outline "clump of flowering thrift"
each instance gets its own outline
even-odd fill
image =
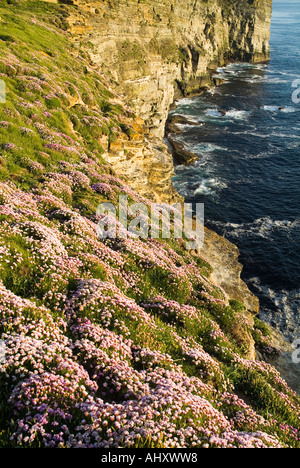
[[[8,104],[0,107],[1,148],[0,174],[0,337],[6,354],[0,362],[0,447],[99,448],[147,447],[194,448],[206,447],[234,448],[300,447],[300,400],[273,367],[263,362],[249,361],[229,333],[228,321],[243,323],[265,354],[272,347],[260,328],[254,328],[243,312],[235,312],[224,290],[210,279],[211,268],[206,260],[194,252],[185,250],[183,241],[175,240],[127,238],[101,241],[97,234],[97,206],[104,201],[117,202],[119,195],[125,195],[133,202],[142,202],[150,209],[152,200],[146,200],[130,188],[105,161],[105,151],[99,143],[111,133],[122,142],[128,138],[124,129],[135,128],[134,116],[108,88],[102,75],[92,69],[75,44],[71,49],[66,32],[59,31],[58,5],[44,4],[42,13],[31,3],[28,13],[26,2],[17,10],[5,7],[4,33],[17,16],[20,27],[32,41],[23,48],[15,47],[25,36],[8,43],[0,55],[1,76],[8,77]],[[40,35],[43,27],[51,50],[41,50]],[[165,216],[172,209],[164,204]],[[65,67],[67,51],[69,68]]]

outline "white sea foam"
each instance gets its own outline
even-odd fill
[[[179,130],[184,131],[193,127],[197,126],[197,127],[205,125],[203,124],[205,123],[201,123],[197,121],[190,121],[187,123],[182,124],[180,123],[176,123],[176,126]]]
[[[269,66],[266,64],[261,63],[263,64],[254,64],[254,67],[258,69],[263,70],[267,68]]]
[[[276,137],[284,138],[289,139],[294,139],[292,140],[299,139],[300,139],[300,135],[298,133],[298,135],[291,133],[291,134],[275,132],[273,132],[269,135]]]
[[[252,223],[243,223],[239,224],[233,223],[228,223],[214,222],[215,225],[224,229],[224,232],[230,232],[230,236],[237,238],[248,236],[252,236],[259,237],[266,239],[270,239],[274,233],[280,231],[284,232],[288,232],[293,229],[300,229],[300,218],[293,221],[287,220],[273,220],[269,217],[263,217],[256,220]]]
[[[215,75],[214,73],[213,78],[217,79],[220,79],[226,82],[229,81],[229,80],[224,73],[218,73],[216,74]]]
[[[268,83],[270,84],[274,84],[289,83],[290,81],[290,79],[284,79],[277,77],[273,77],[275,78],[267,78]]]
[[[216,108],[210,108],[212,109],[207,109],[205,112],[205,114],[211,117],[221,117],[223,116],[221,112]]]
[[[217,178],[208,178],[202,180],[199,186],[194,192],[194,196],[199,195],[209,195],[213,194],[222,189],[226,188],[226,184],[219,179]]]
[[[299,111],[299,109],[294,107],[288,106],[289,107],[284,107],[282,111],[282,112],[287,113],[293,113]]]
[[[262,284],[261,280],[257,277],[253,277],[246,282],[253,287],[255,292],[261,299],[264,298],[270,302],[270,306],[262,306],[260,311],[259,318],[268,323],[281,332],[288,341],[292,342],[295,338],[299,338],[300,334],[300,324],[299,320],[300,302],[300,289],[294,289],[290,290],[284,289],[275,290],[266,285]]]
[[[185,106],[191,106],[189,105],[193,104],[194,100],[193,98],[182,98],[176,101],[175,102],[176,105]]]
[[[279,110],[278,106],[264,105],[263,109],[267,111],[276,112]]]
[[[297,112],[298,110],[297,108],[290,106],[285,107],[283,106],[279,106],[265,105],[263,108],[264,110],[272,112],[276,112],[291,113]]]
[[[214,144],[210,143],[198,143],[200,144],[192,145],[191,144],[190,149],[194,152],[198,154],[207,153],[212,153],[216,151],[227,151],[227,148]]]
[[[229,76],[234,76],[243,74],[248,71],[257,71],[264,70],[268,67],[267,66],[266,64],[261,64],[241,63],[233,63],[223,68],[218,68],[217,71],[218,73],[225,74]]]
[[[243,78],[243,82],[244,81],[248,83],[252,83],[254,84],[256,83],[265,81],[267,79],[263,76],[259,75],[251,75],[253,76]]]
[[[183,117],[188,120],[188,122],[183,124],[177,124],[176,122],[176,125],[185,125],[187,126],[192,125],[190,126],[195,125],[199,126],[199,124],[203,123],[203,118],[200,117],[202,116],[191,114],[192,113],[187,113],[181,109],[181,106],[178,107],[178,108],[170,113],[172,116],[176,116]],[[189,106],[189,110],[191,107],[192,106]]]
[[[243,120],[247,119],[249,115],[249,111],[242,110],[232,109],[226,111],[220,110],[217,108],[210,108],[205,111],[205,112],[207,116],[215,118],[222,119],[227,120],[225,119],[236,120]]]
[[[236,119],[240,120],[245,119],[248,117],[249,113],[248,111],[241,111],[233,109],[227,112],[226,113],[226,117],[233,118],[231,119]]]

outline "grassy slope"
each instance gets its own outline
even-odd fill
[[[235,341],[236,324],[251,332],[260,348],[268,345],[267,331],[257,320],[255,329],[247,322],[242,305],[228,301],[223,292],[209,280],[210,267],[205,260],[184,249],[184,242],[169,240],[131,240],[99,242],[96,235],[96,208],[101,201],[117,201],[119,194],[127,194],[130,200],[151,204],[131,191],[103,160],[102,135],[111,139],[124,138],[134,124],[134,116],[120,104],[108,89],[104,79],[91,65],[84,53],[73,46],[64,28],[67,8],[40,2],[23,2],[17,6],[1,1],[0,6],[1,29],[0,42],[0,78],[6,82],[7,102],[0,105],[0,333],[5,343],[6,358],[0,368],[0,447],[76,447],[83,446],[210,447],[299,445],[299,399],[286,385],[275,370],[266,364],[247,361]]]

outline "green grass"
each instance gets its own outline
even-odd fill
[[[90,62],[86,53],[76,49],[66,32],[64,26],[67,7],[43,2],[19,2],[17,11],[4,3],[0,8],[2,34],[0,38],[0,72],[4,73],[7,99],[5,105],[0,105],[0,121],[12,123],[9,128],[1,128],[0,139],[1,158],[0,163],[0,180],[12,179],[19,187],[27,190],[36,185],[31,173],[34,166],[30,161],[36,162],[44,166],[45,172],[58,168],[58,164],[61,159],[73,162],[81,160],[75,153],[54,150],[46,147],[46,139],[38,125],[44,125],[49,135],[62,133],[73,140],[79,152],[98,158],[99,163],[104,163],[102,156],[104,150],[98,139],[107,134],[112,142],[116,140],[118,132],[131,136],[131,128],[119,120],[120,115],[129,114],[120,105],[111,101],[113,96],[98,74],[89,69]],[[66,139],[53,136],[54,141],[64,146],[72,146]],[[49,161],[41,156],[43,152],[49,155]],[[22,132],[21,128],[28,128],[28,134]],[[14,145],[13,149],[7,149],[7,144]]]

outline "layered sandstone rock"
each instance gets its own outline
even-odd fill
[[[169,109],[176,98],[193,94],[212,84],[219,84],[213,74],[218,66],[236,60],[260,61],[269,59],[269,43],[271,10],[272,0],[66,0],[58,0],[71,6],[67,20],[74,39],[86,48],[94,62],[102,71],[112,88],[137,116],[135,136],[127,141],[120,139],[112,145],[102,142],[107,152],[105,157],[133,188],[157,202],[175,203],[181,199],[172,186],[173,161],[163,141]],[[179,163],[193,164],[196,155],[190,155],[174,141],[171,146],[176,146],[176,154],[180,156]]]
[[[142,122],[143,131],[138,131],[139,135],[134,141],[127,142],[121,141],[108,149],[107,158],[132,187],[155,200],[169,203],[178,200],[172,185],[173,167],[172,157],[168,153],[162,142],[169,110],[175,98],[194,94],[213,83],[218,84],[213,74],[217,67],[231,61],[238,60],[256,61],[269,59],[269,46],[270,24],[272,0],[63,0],[59,2],[73,5],[68,16],[69,29],[76,41],[85,46],[94,61],[100,68],[112,87],[136,114]],[[196,159],[187,153],[175,143],[176,153],[181,155],[180,163],[193,163]],[[151,133],[146,139],[144,133],[144,127]]]
[[[201,253],[209,262],[213,268],[213,272],[211,279],[223,288],[231,299],[234,299],[243,303],[248,311],[255,315],[259,312],[260,303],[256,296],[252,293],[241,279],[241,275],[243,267],[239,262],[239,258],[240,254],[237,246],[236,246],[223,237],[208,229],[205,229],[205,241]]]
[[[80,43],[88,44],[93,58],[111,78],[116,90],[123,94],[126,100],[139,116],[144,119],[149,129],[158,136],[162,137],[169,109],[175,97],[197,93],[202,88],[211,84],[213,71],[219,66],[233,60],[264,61],[269,58],[269,44],[271,9],[272,0],[128,0],[66,0],[67,3],[73,3],[77,8],[69,18],[70,30]]]

